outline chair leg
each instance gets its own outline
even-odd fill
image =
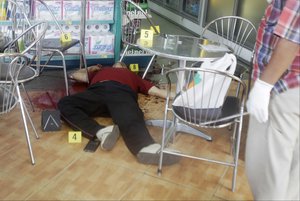
[[[235,147],[236,137],[237,127],[237,123],[234,124],[234,125],[230,125],[230,126],[232,130],[232,126],[235,127],[233,129],[233,133],[231,141],[232,141],[231,148],[231,153],[234,157],[236,150],[236,145]]]
[[[86,69],[87,66],[86,61],[85,50],[83,45],[80,41],[79,46],[80,44],[80,67],[81,69],[83,65]]]
[[[238,83],[236,91],[236,97],[238,97],[239,96],[240,84],[241,83]],[[244,76],[242,73],[239,78],[242,80]]]
[[[80,65],[80,69],[82,66],[82,62],[85,69],[87,74],[86,73],[88,84],[90,84],[90,81],[88,75],[88,71],[87,64],[86,60],[85,51],[83,44],[80,42],[81,55],[80,60],[81,58]]]
[[[28,94],[28,93],[24,85],[24,83],[21,83],[23,89],[26,95],[26,97],[30,104],[31,108],[33,112],[35,111],[32,101],[29,95]]]
[[[241,116],[237,123],[238,123],[238,128],[234,130],[238,133],[235,134],[236,138],[236,142],[235,143],[236,147],[234,157],[234,167],[233,171],[232,186],[232,192],[236,191],[235,190],[236,185],[236,181],[238,165],[239,156],[240,142],[242,129],[243,119],[243,115],[241,115]]]
[[[129,47],[129,45],[126,45],[125,49],[124,49],[123,53],[122,53],[120,58],[119,61],[122,61]]]
[[[163,128],[163,132],[161,144],[160,156],[159,161],[158,168],[157,172],[159,176],[160,175],[162,174],[162,168],[163,158],[163,154],[164,146],[165,148],[167,142],[166,141],[166,135],[167,129],[168,129],[170,125],[167,120],[168,108],[167,110],[168,106],[166,106],[164,113]]]
[[[48,55],[48,60],[42,64],[40,64],[40,67],[38,75],[40,75],[41,72],[42,74],[42,72],[47,65],[50,61],[54,55],[55,53],[56,52],[52,52],[52,53],[49,57]]]
[[[156,55],[153,55],[150,60],[147,67],[146,68],[146,69],[142,77],[142,79],[144,79],[151,66]]]
[[[62,59],[63,70],[64,74],[65,86],[66,90],[66,94],[68,97],[69,93],[68,80],[66,67],[66,63],[64,55],[61,51],[55,51],[57,52],[61,55]]]
[[[249,73],[248,77],[249,75],[248,81],[247,94],[247,98],[248,100],[248,96],[250,92],[251,86],[252,81],[250,71]]]
[[[27,124],[26,118],[24,110],[24,104],[22,99],[21,96],[19,87],[17,85],[17,93],[19,101],[21,112],[23,122],[25,131],[25,135],[27,143],[29,153],[32,165],[34,165],[35,164],[35,160],[32,149],[29,133],[28,129]]]
[[[35,133],[36,139],[39,139],[39,136],[36,130],[32,120],[28,111],[24,103],[23,104],[23,99],[22,101],[24,109],[24,110],[31,125],[33,132]]]

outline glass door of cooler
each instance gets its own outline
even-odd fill
[[[237,16],[240,16],[249,20],[258,28],[258,26],[264,14],[266,8],[268,4],[267,1],[255,0],[239,0],[238,3]],[[253,33],[254,34],[250,35],[250,41],[252,41],[248,44],[245,45],[251,47],[252,47],[256,40],[256,35]]]
[[[236,0],[207,0],[207,5],[206,10],[205,8],[206,13],[204,13],[205,17],[203,26],[204,26],[213,20],[219,17],[225,16],[229,16],[234,15],[235,1]]]
[[[180,4],[181,0],[166,0],[165,4],[166,4],[167,7],[177,10],[180,10]]]
[[[152,1],[163,6],[164,4],[164,0],[149,0]]]
[[[183,8],[182,6],[183,14],[185,15],[192,20],[195,21],[199,22],[200,18],[201,2],[203,1],[199,0],[183,0]]]

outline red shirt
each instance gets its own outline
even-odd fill
[[[148,81],[143,79],[139,76],[126,68],[121,68],[105,67],[95,73],[91,78],[91,84],[94,84],[98,82],[107,81],[115,81],[128,86],[135,92],[137,93],[148,94],[149,89],[154,86],[151,82]]]

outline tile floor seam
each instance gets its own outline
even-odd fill
[[[117,162],[111,161],[111,159],[101,159],[103,160],[114,165],[116,165],[120,167],[122,167],[128,170],[133,170],[134,172],[138,172],[137,171],[141,173],[142,174],[146,173],[146,172],[148,168],[146,168],[142,170],[133,169],[132,167],[124,165],[121,165]],[[151,165],[146,165],[149,166]]]
[[[78,154],[76,158],[75,158],[66,166],[53,177],[49,180],[50,181],[44,184],[44,185],[32,192],[27,196],[23,199],[26,200],[30,200],[30,197],[34,196],[35,193],[37,193],[49,185],[55,182],[57,178],[58,178],[71,166],[77,161],[79,160],[81,156],[80,155],[82,154]]]
[[[167,179],[163,178],[159,178],[159,176],[155,176],[150,174],[145,173],[145,175],[150,176],[150,177],[158,179],[169,183],[172,184],[179,186],[181,186],[189,189],[194,190],[201,192],[205,192],[204,191],[196,187],[189,185],[180,183]],[[212,195],[213,197],[213,194]]]
[[[124,198],[131,190],[132,189],[134,188],[134,183],[132,183],[132,184],[129,189],[128,187],[127,189],[120,197],[119,201],[123,200]],[[134,179],[137,180],[137,178]],[[144,175],[143,173],[142,175]]]
[[[222,181],[225,177],[227,173],[229,170],[229,168],[233,168],[232,167],[226,166],[226,167],[221,177],[219,178],[217,187],[216,188],[212,196],[213,197],[217,197],[223,199],[225,198],[221,197],[220,197],[215,194],[218,192],[218,191],[223,185],[225,181]]]

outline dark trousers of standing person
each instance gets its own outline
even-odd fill
[[[137,95],[129,86],[113,81],[104,81],[91,85],[86,91],[69,96],[64,97],[59,101],[58,105],[62,118],[75,130],[81,130],[84,136],[91,139],[95,138],[97,131],[105,127],[94,120],[93,117],[101,117],[110,116],[115,124],[119,126],[120,133],[126,145],[132,154],[136,155],[142,148],[154,143],[155,143],[146,126],[143,113],[138,104],[137,99]]]

